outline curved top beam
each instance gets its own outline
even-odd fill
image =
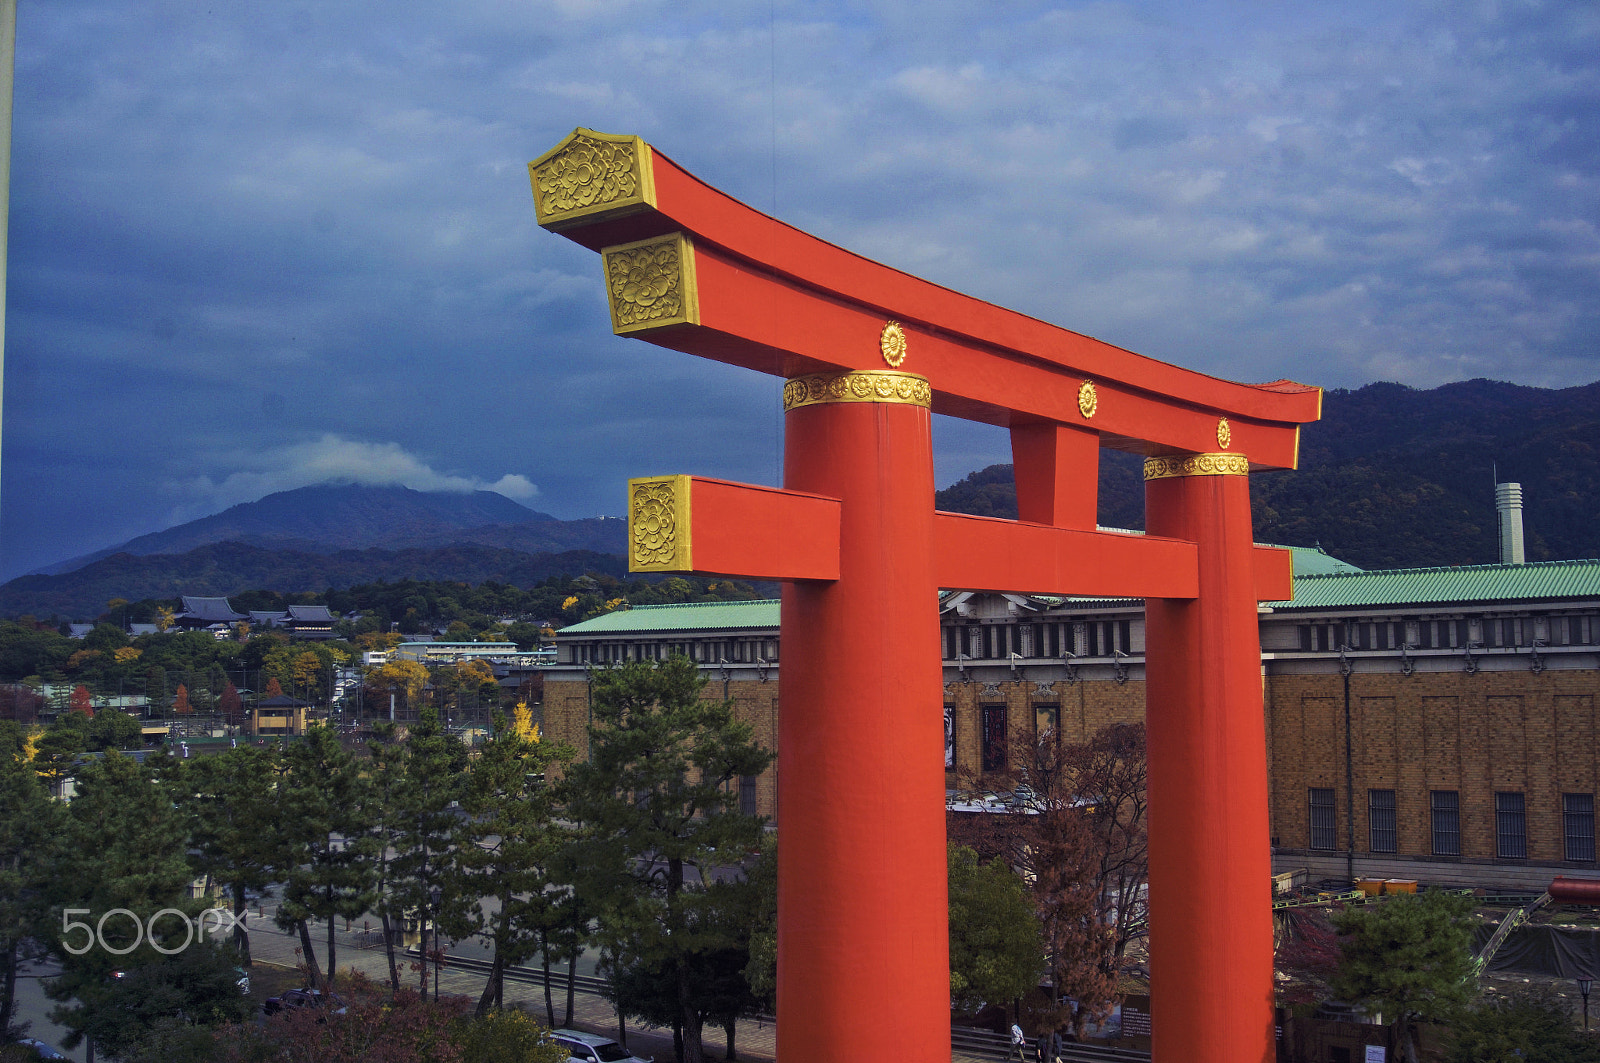
[[[1151,454],[1232,449],[1259,467],[1295,467],[1299,425],[1320,417],[1321,389],[1288,381],[1240,384],[1173,366],[925,281],[828,243],[747,206],[699,180],[638,138],[578,129],[529,165],[538,223],[591,249],[604,252],[677,233],[685,262],[685,313],[653,322],[617,326],[617,330],[673,348],[778,375],[884,367],[878,335],[888,319],[901,323],[910,353],[902,368],[926,377],[933,388],[934,411],[1005,426],[1053,421],[1098,432],[1104,445]],[[1093,382],[1096,401],[1079,403],[1084,382]]]

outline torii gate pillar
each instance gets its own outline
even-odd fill
[[[934,587],[931,419],[926,405],[900,401],[838,402],[827,396],[786,413],[785,487],[840,499],[839,579],[786,583],[781,616],[782,685],[778,746],[786,760],[778,775],[782,854],[779,863],[779,997],[784,1015],[807,1017],[778,1023],[779,1059],[949,1059],[948,936],[927,931],[947,923],[942,716],[928,708],[941,703],[937,611],[930,600],[908,609],[904,587]]]
[[[704,185],[637,138],[578,130],[530,165],[539,223],[602,253],[614,332],[787,378],[784,489],[670,475],[630,481],[630,570],[710,573],[784,581],[778,780],[782,846],[779,874],[778,1055],[789,1063],[835,1063],[862,1058],[950,1059],[940,660],[935,595],[940,588],[1146,598],[1150,804],[1150,895],[1155,1059],[1160,1063],[1266,1063],[1274,1058],[1265,748],[1255,601],[1292,597],[1288,554],[1251,545],[1247,472],[1296,465],[1299,425],[1319,416],[1320,391],[1286,381],[1246,386],[1188,372],[951,292],[853,255],[765,216]],[[1021,520],[995,520],[934,512],[929,411],[1002,425],[1011,431]],[[1146,454],[1147,535],[1099,532],[1094,521],[1099,447]],[[1206,893],[1191,883],[1220,870],[1229,888]]]
[[[1258,614],[1247,468],[1237,455],[1211,454],[1184,459],[1150,459],[1145,466],[1147,532],[1197,543],[1199,595],[1189,600],[1151,598],[1146,603],[1146,701],[1149,832],[1151,999],[1152,1031],[1192,1031],[1195,1060],[1258,1060],[1273,1043],[1273,944],[1267,777]],[[1226,881],[1227,901],[1210,889],[1177,887],[1186,880]],[[1217,977],[1194,977],[1200,971],[1214,971]]]

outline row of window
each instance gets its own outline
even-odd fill
[[[1537,617],[1435,620],[1299,625],[1300,650],[1307,652],[1335,652],[1345,645],[1357,650],[1387,650],[1405,647],[1415,649],[1458,649],[1473,645],[1492,648],[1530,647],[1536,642],[1553,646],[1600,644],[1600,617],[1588,616]]]
[[[1569,793],[1561,795],[1565,861],[1595,861],[1595,803],[1593,794]],[[1524,792],[1496,792],[1495,797],[1496,856],[1507,859],[1527,859],[1527,812]],[[1460,798],[1457,790],[1430,790],[1431,850],[1433,856],[1461,856]],[[1392,789],[1368,789],[1368,815],[1369,851],[1375,853],[1396,853],[1398,844],[1396,792]],[[1334,788],[1310,788],[1308,792],[1310,819],[1310,848],[1314,850],[1335,850],[1337,843]]]
[[[588,641],[573,643],[570,648],[572,663],[608,663],[635,660],[664,660],[674,655],[686,656],[699,663],[716,664],[720,662],[751,664],[761,662],[769,664],[778,661],[778,643],[776,639],[756,640],[747,639],[659,642]]]
[[[956,660],[960,655],[970,659],[1007,659],[1011,653],[1024,658],[1059,658],[1067,654],[1079,656],[1110,656],[1115,652],[1132,653],[1132,623],[1130,619],[1081,623],[1065,622],[947,626],[942,629],[943,654],[946,660]]]

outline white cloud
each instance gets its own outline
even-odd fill
[[[471,492],[486,489],[523,502],[540,494],[537,486],[521,474],[509,473],[492,482],[477,477],[441,472],[397,443],[370,443],[326,434],[317,439],[258,451],[237,451],[215,456],[210,464],[233,470],[217,479],[205,474],[171,484],[172,489],[191,498],[187,508],[210,506],[217,509],[258,499],[274,492],[327,482],[352,483],[373,486],[398,485],[421,491]]]

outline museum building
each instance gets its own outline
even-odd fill
[[[1595,710],[1600,688],[1600,560],[1363,572],[1314,550],[1294,549],[1294,600],[1261,603],[1260,627],[1275,871],[1309,868],[1312,878],[1383,877],[1516,891],[1543,887],[1555,874],[1596,869],[1595,796],[1600,790],[1600,735]],[[1144,602],[948,591],[940,596],[947,786],[1002,786],[1020,750],[1046,735],[1077,743],[1112,723],[1142,720],[1144,712]],[[546,733],[585,750],[589,670],[620,661],[688,655],[709,679],[706,697],[728,698],[762,744],[776,749],[779,676],[778,602],[756,601],[637,607],[606,614],[559,631],[557,661],[547,674],[544,707]],[[777,818],[775,768],[739,785],[742,807]]]

